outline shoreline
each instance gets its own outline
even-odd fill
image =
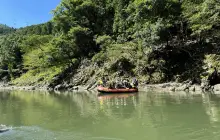
[[[139,91],[154,91],[173,92],[183,91],[188,92],[204,92],[202,85],[190,85],[182,83],[168,82],[170,83],[152,84],[140,84],[139,87]],[[71,92],[78,91],[94,91],[96,90],[96,86],[93,86],[93,88],[88,89],[88,85],[84,85],[76,86],[72,88],[65,88],[61,90],[57,90],[52,88],[40,86],[19,86],[7,84],[0,84],[0,90],[14,90],[33,91],[45,91],[58,92],[67,91]],[[212,91],[220,91],[220,85],[214,85]]]

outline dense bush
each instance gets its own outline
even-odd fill
[[[32,76],[33,84],[47,74],[49,78],[42,78],[48,81],[52,77],[61,73],[67,67],[76,69],[78,64],[85,59],[91,59],[91,66],[98,66],[99,71],[96,73],[106,73],[110,75],[118,75],[138,76],[143,82],[150,83],[156,83],[173,80],[179,77],[182,81],[188,79],[198,77],[207,70],[202,67],[208,65],[208,58],[211,53],[210,58],[214,61],[219,59],[213,56],[219,56],[218,44],[219,46],[219,9],[220,3],[213,0],[185,0],[183,1],[177,0],[97,0],[62,0],[61,2],[53,12],[54,16],[52,20],[44,24],[34,25],[22,28],[16,30],[0,24],[0,68],[8,72],[11,78],[20,76],[19,73],[23,73],[20,79],[22,82]],[[218,64],[212,63],[213,66],[219,67]],[[48,74],[48,70],[53,70],[54,72]],[[17,70],[20,72],[12,72]],[[19,80],[15,80],[17,84]]]

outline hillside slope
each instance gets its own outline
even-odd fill
[[[5,35],[11,33],[15,31],[15,29],[3,24],[0,24],[0,35]]]
[[[52,20],[44,24],[29,26],[7,35],[0,42],[0,68],[4,71],[8,71],[8,78],[12,84],[18,85],[47,86],[54,89],[57,85],[93,85],[102,77],[108,77],[110,81],[120,78],[126,78],[137,77],[141,83],[150,84],[160,83],[173,81],[180,82],[190,80],[200,84],[203,79],[207,80],[208,76],[213,72],[214,68],[220,68],[220,52],[219,48],[220,16],[218,11],[220,3],[208,0],[196,1],[184,0],[186,1],[172,0],[106,0],[102,1],[94,0],[62,0],[61,2],[53,12],[54,15]],[[219,79],[215,79],[213,84],[220,83]]]

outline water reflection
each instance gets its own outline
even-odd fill
[[[219,122],[220,120],[220,116],[219,114],[220,110],[219,106],[220,108],[219,104],[220,106],[220,97],[219,95],[208,93],[210,94],[202,94],[202,96],[204,107],[206,111],[206,113],[209,117],[211,123]]]
[[[215,117],[218,113],[218,109],[216,105],[216,97],[211,96],[207,94],[194,95],[189,93],[180,93],[176,94],[168,93],[164,93],[156,94],[152,92],[145,93],[133,94],[106,95],[98,96],[95,94],[87,92],[79,93],[73,93],[53,94],[46,92],[29,92],[17,91],[7,92],[3,91],[5,92],[0,93],[1,106],[0,107],[0,113],[3,114],[9,112],[11,109],[11,113],[16,114],[16,120],[20,117],[22,117],[22,112],[27,113],[33,108],[45,110],[49,110],[55,114],[60,111],[60,115],[64,112],[69,114],[80,115],[81,117],[88,118],[88,117],[95,118],[101,114],[109,117],[110,118],[136,118],[134,117],[141,118],[147,115],[156,115],[163,116],[166,120],[166,117],[163,108],[167,106],[186,104],[188,105],[193,104],[200,101],[202,96],[202,103],[204,104],[206,112],[211,118],[212,115],[213,120],[217,121],[219,117]]]
[[[72,138],[79,139],[103,139],[108,138],[132,140],[135,139],[167,140],[182,139],[201,139],[203,140],[220,138],[219,125],[219,113],[220,99],[219,95],[207,94],[188,93],[184,92],[176,93],[172,92],[168,93],[140,92],[137,94],[132,94],[106,95],[98,96],[97,93],[87,92],[81,92],[71,93],[67,92],[63,93],[34,92],[14,91],[2,91],[0,94],[0,124],[12,125],[15,128],[19,128],[11,132],[14,136],[14,138],[11,134],[9,139],[16,139],[25,140],[32,137],[36,138],[36,134],[29,133],[31,129],[40,133],[51,134],[46,136],[44,135],[38,137],[38,139],[63,139],[67,140]],[[7,139],[0,136],[0,139]],[[24,136],[30,134],[27,138]],[[55,135],[59,132],[59,136]]]
[[[109,107],[116,106],[114,107],[118,108],[126,106],[136,106],[137,98],[138,97],[134,94],[117,94],[119,95],[113,94],[115,95],[102,95],[98,96],[98,99],[100,104],[100,108],[102,108],[102,110],[105,106],[109,108]]]

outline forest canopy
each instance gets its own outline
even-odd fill
[[[74,68],[72,71],[85,59],[91,60],[91,65],[98,66],[101,72],[97,73],[97,77],[104,74],[115,75],[118,73],[121,75],[138,76],[143,82],[156,83],[173,80],[178,76],[183,80],[191,78],[201,78],[205,70],[204,64],[205,55],[215,52],[215,56],[219,53],[218,49],[220,30],[220,16],[219,14],[220,2],[213,0],[62,0],[60,4],[52,11],[54,16],[49,22],[17,29],[11,28],[4,25],[0,25],[0,69],[8,72],[11,80],[14,79],[18,83],[23,80],[30,78],[29,83],[36,83],[40,81],[48,82],[68,68]],[[7,75],[3,71],[2,76]]]

